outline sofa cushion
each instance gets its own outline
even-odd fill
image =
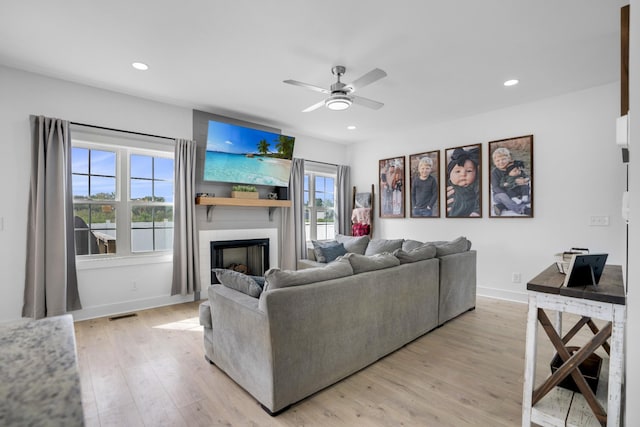
[[[409,239],[405,239],[403,242],[401,249],[407,252],[422,246],[425,243],[418,241]]]
[[[387,252],[390,254],[397,249],[401,248],[404,241],[404,239],[392,239],[394,240],[386,239],[372,239],[368,244],[364,255],[373,255],[385,252]]]
[[[212,269],[215,273],[219,282],[223,285],[227,287],[238,291],[253,297],[259,297],[262,291],[262,287],[258,285],[258,283],[248,275],[228,269],[216,268]]]
[[[436,246],[429,244],[423,244],[423,245],[408,251],[402,249],[398,249],[392,253],[400,262],[402,264],[410,263],[433,258],[436,256],[437,250]]]
[[[271,268],[265,274],[265,291],[269,290],[318,282],[349,276],[353,275],[353,270],[349,261],[342,257],[322,267],[308,268],[296,271],[290,270],[282,270],[278,268]]]
[[[320,241],[312,240],[316,261],[323,263],[328,263],[334,260],[339,256],[346,254],[347,252],[343,244],[338,242],[335,240],[324,241]]]
[[[386,252],[368,256],[351,253],[346,254],[342,259],[347,259],[350,263],[354,274],[357,274],[369,271],[373,271],[392,267],[400,265],[400,261],[390,253]]]
[[[350,252],[363,255],[365,252],[370,241],[369,236],[348,236],[340,234],[336,234],[336,241],[343,244],[347,252]]]
[[[464,237],[465,236],[461,236],[449,242],[434,242],[437,250],[436,255],[438,257],[469,251],[471,247],[471,242]]]

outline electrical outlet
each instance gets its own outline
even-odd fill
[[[512,273],[512,282],[515,283],[521,283],[521,273],[517,272],[513,272],[515,273]]]
[[[609,216],[591,216],[589,225],[592,226],[609,226]]]
[[[137,286],[137,282],[136,281],[132,281],[132,286],[131,290],[133,291],[137,291],[138,290]]]

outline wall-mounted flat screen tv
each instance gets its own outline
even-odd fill
[[[210,181],[284,187],[288,187],[292,161],[295,138],[279,134],[211,120],[209,120],[208,125],[206,152],[204,163],[204,181]]]

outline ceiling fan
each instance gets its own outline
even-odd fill
[[[375,109],[381,108],[384,104],[380,102],[358,96],[353,95],[354,92],[388,75],[381,69],[375,68],[349,84],[345,84],[340,80],[346,71],[346,67],[339,65],[333,67],[331,70],[338,80],[331,85],[330,89],[326,89],[321,87],[293,80],[284,80],[285,83],[303,87],[329,95],[329,97],[301,111],[304,112],[309,112],[324,106],[332,110],[344,110],[350,107],[352,103]]]

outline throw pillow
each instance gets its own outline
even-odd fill
[[[370,239],[368,235],[360,236],[349,236],[338,234],[336,237],[337,242],[342,243],[344,246],[347,252],[350,252],[363,255],[364,254],[369,243]]]
[[[395,239],[391,240],[387,239],[373,239],[368,244],[364,255],[372,255],[379,254],[384,252],[388,252],[390,254],[397,249],[401,248],[404,241],[404,239]]]
[[[410,263],[433,258],[435,257],[437,252],[437,248],[433,245],[429,244],[425,244],[409,251],[402,250],[404,249],[399,249],[393,252],[394,256],[400,260],[400,264]]]
[[[469,251],[471,247],[471,242],[465,237],[461,236],[449,242],[439,243],[439,242],[435,244],[437,251],[435,255],[439,257],[459,253]]]
[[[357,274],[369,271],[373,271],[392,267],[400,265],[400,261],[396,257],[389,253],[382,253],[369,256],[352,253],[348,253],[342,258],[348,260],[351,264],[354,274]]]
[[[258,286],[262,289],[264,288],[265,280],[264,276],[248,276],[255,281]]]
[[[278,268],[271,268],[265,274],[265,291],[269,290],[307,284],[329,280],[353,275],[353,270],[350,263],[342,257],[322,267],[315,267],[295,271],[291,270],[282,270]]]
[[[219,268],[212,269],[215,273],[219,282],[223,285],[227,287],[257,298],[261,295],[262,289],[250,276],[232,270]]]
[[[315,257],[317,262],[324,263],[328,263],[334,260],[339,256],[343,255],[347,252],[343,244],[338,242],[334,240],[326,241],[317,241],[313,240],[312,243],[314,247],[314,251]]]

